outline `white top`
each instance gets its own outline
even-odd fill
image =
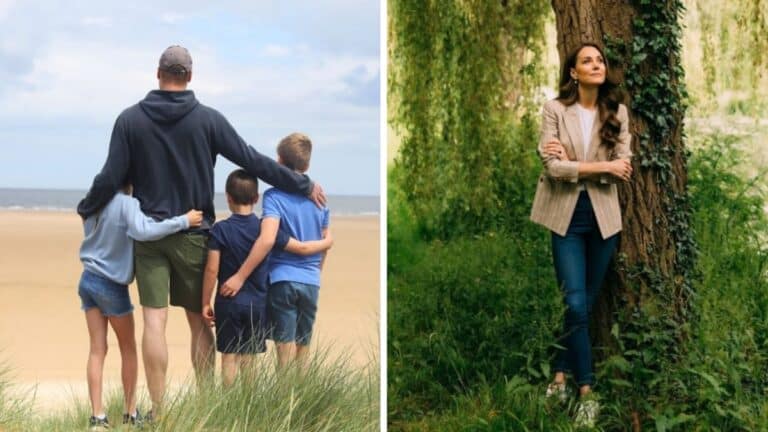
[[[597,109],[591,110],[585,108],[578,103],[576,103],[577,111],[579,116],[584,152],[583,160],[586,161],[591,141],[591,131],[596,117]],[[578,189],[582,191],[586,190],[585,185],[581,182]]]
[[[577,105],[583,141],[584,153],[584,160],[586,160],[589,150],[591,139],[591,133],[594,123],[597,111],[597,109],[591,110],[585,108],[577,103]]]

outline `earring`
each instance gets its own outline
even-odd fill
[[[575,79],[574,77],[573,82],[575,86],[578,86],[578,79]]]

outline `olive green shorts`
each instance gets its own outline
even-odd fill
[[[156,241],[143,242],[135,241],[135,275],[139,293],[140,305],[149,307],[163,308],[168,306],[170,296],[170,305],[179,306],[191,312],[202,312],[202,282],[207,252],[207,235],[196,232],[194,233],[176,233]]]

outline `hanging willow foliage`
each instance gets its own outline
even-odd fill
[[[768,89],[768,75],[764,72],[768,65],[768,0],[687,0],[686,5],[689,12],[684,19],[686,30],[685,40],[686,52],[683,58],[686,71],[691,75],[688,84],[692,99],[692,105],[699,114],[706,114],[719,110],[734,114],[758,115],[766,110],[767,105],[763,102],[765,93]]]
[[[516,0],[503,1],[463,0],[451,1],[397,0],[390,2],[390,98],[397,107],[392,121],[404,135],[396,165],[406,173],[402,187],[426,237],[447,238],[456,235],[481,232],[525,219],[505,211],[513,203],[527,198],[530,193],[509,185],[534,184],[520,177],[529,175],[533,162],[530,139],[536,135],[534,122],[527,114],[531,95],[543,80],[541,64],[545,20],[550,12],[548,2]]]

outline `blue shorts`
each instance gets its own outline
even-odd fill
[[[267,334],[266,321],[264,317],[264,308],[259,308],[255,305],[240,304],[230,301],[216,301],[214,305],[216,324],[216,340],[217,350],[222,353],[235,354],[256,354],[266,352],[265,342]]]
[[[319,290],[319,286],[295,282],[281,281],[270,285],[268,299],[268,310],[272,326],[272,337],[275,342],[280,343],[294,342],[300,345],[307,345],[311,342],[312,330],[316,315]]]
[[[82,274],[79,284],[78,293],[81,299],[81,310],[86,311],[95,307],[99,309],[104,316],[122,316],[133,312],[133,306],[131,303],[127,285],[120,284],[106,278],[95,273],[85,270]]]

